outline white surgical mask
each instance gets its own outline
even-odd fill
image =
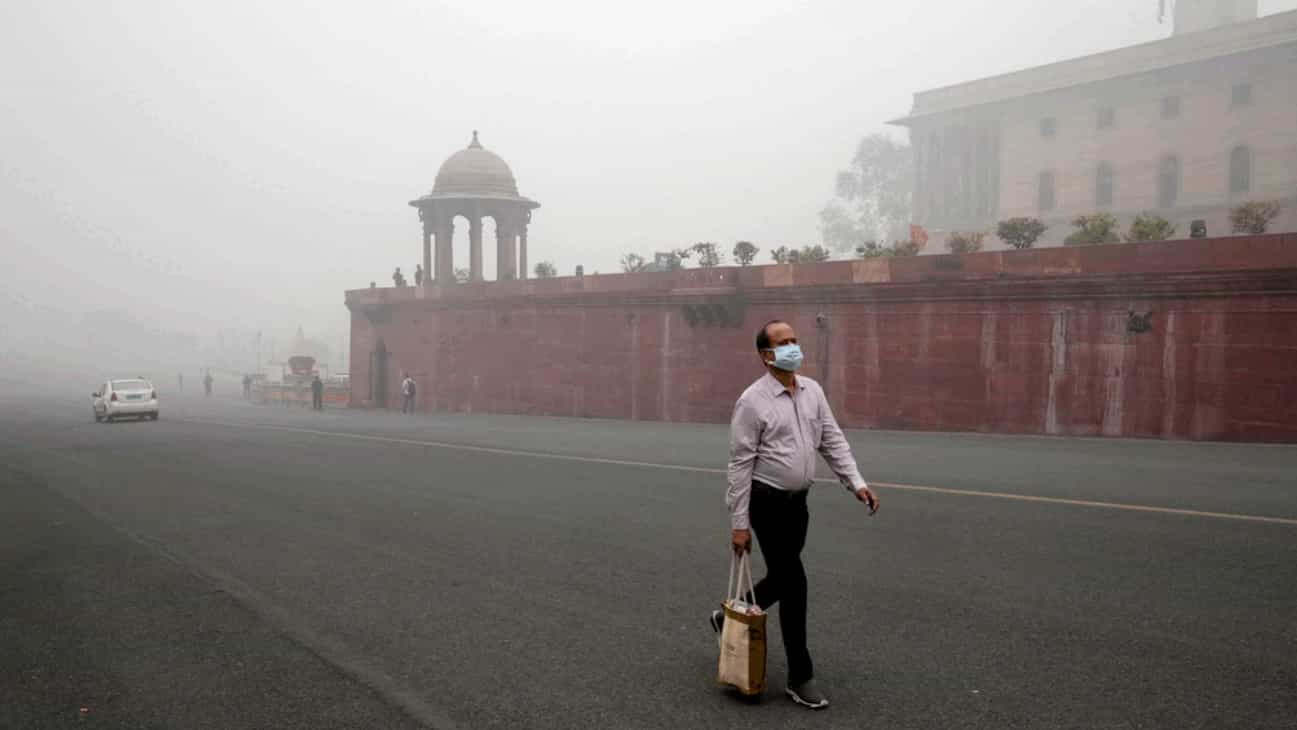
[[[775,368],[789,372],[794,372],[798,370],[803,360],[803,354],[799,345],[794,343],[790,343],[773,348],[769,350],[774,353],[775,358],[772,364]]]

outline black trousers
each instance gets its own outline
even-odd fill
[[[797,686],[813,677],[813,665],[807,647],[807,578],[801,559],[808,526],[807,492],[787,492],[753,481],[749,507],[749,519],[768,569],[766,576],[755,585],[755,601],[764,611],[774,604],[779,603],[779,620],[787,658],[789,686]]]
[[[314,410],[322,410],[322,394],[312,393],[312,406]]]

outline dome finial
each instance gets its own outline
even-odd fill
[[[469,146],[470,149],[482,149],[482,146],[479,141],[478,136],[478,131],[473,129],[473,137],[471,142]]]

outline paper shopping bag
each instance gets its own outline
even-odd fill
[[[745,695],[758,695],[765,691],[766,683],[766,615],[760,608],[744,601],[743,578],[746,573],[748,590],[752,590],[750,556],[745,554],[737,559],[738,567],[736,576],[735,559],[731,561],[731,577],[726,599],[723,604],[724,620],[721,634],[718,679],[719,684],[733,687]]]

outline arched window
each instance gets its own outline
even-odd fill
[[[1244,193],[1250,191],[1251,165],[1251,158],[1250,149],[1246,146],[1240,145],[1235,147],[1230,151],[1229,172],[1231,193]]]
[[[1039,174],[1038,189],[1038,211],[1048,211],[1053,210],[1055,203],[1055,182],[1053,172],[1043,172]]]
[[[1173,208],[1177,203],[1180,184],[1180,162],[1178,157],[1169,155],[1162,157],[1159,164],[1158,187],[1158,199],[1160,208]]]
[[[1099,165],[1096,174],[1096,188],[1095,197],[1097,206],[1102,208],[1111,206],[1113,202],[1113,170],[1111,164],[1105,162]]]

